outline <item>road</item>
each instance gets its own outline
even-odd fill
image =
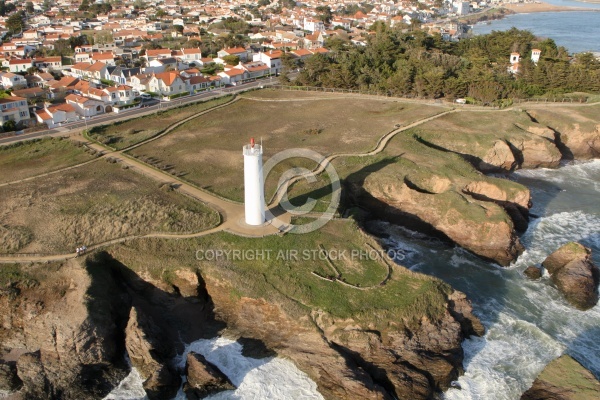
[[[277,83],[276,79],[271,78],[269,79],[259,80],[231,87],[225,87],[180,98],[170,101],[164,101],[152,100],[149,102],[144,102],[145,105],[150,103],[151,105],[124,111],[117,114],[113,113],[96,116],[89,119],[66,124],[58,128],[49,129],[31,133],[18,135],[0,139],[0,146],[4,145],[38,138],[46,136],[62,135],[77,131],[128,119],[151,114],[161,110],[181,106],[187,104],[219,97],[228,94],[238,93],[253,88],[272,85]]]

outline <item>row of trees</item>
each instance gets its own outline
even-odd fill
[[[377,23],[372,28],[376,33],[370,36],[366,46],[356,46],[337,40],[327,43],[331,50],[327,55],[320,54],[307,59],[296,81],[303,85],[380,91],[400,96],[431,98],[456,98],[469,96],[486,103],[508,98],[524,98],[539,95],[581,91],[600,92],[600,62],[590,54],[579,54],[572,58],[564,48],[557,46],[551,39],[539,40],[530,32],[515,29],[478,36],[455,43],[442,41],[439,35],[431,36],[422,31],[405,32]],[[507,71],[510,53],[516,51],[523,55],[518,74],[514,75]],[[532,48],[542,49],[542,56],[536,66],[529,57]]]

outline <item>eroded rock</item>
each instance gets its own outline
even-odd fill
[[[235,386],[230,381],[227,376],[220,371],[215,365],[207,361],[203,355],[192,352],[187,355],[186,366],[186,370],[187,382],[184,386],[184,391],[189,400],[195,400],[200,399],[212,394],[227,390],[234,390]]]
[[[132,307],[126,331],[125,345],[132,364],[139,372],[144,381],[144,387],[150,399],[161,399],[174,397],[180,380],[179,375],[169,367],[169,361],[174,355],[166,345],[168,341],[165,335],[149,316],[139,313],[136,307]]]
[[[528,266],[523,272],[523,273],[528,279],[533,280],[541,279],[542,273],[541,269],[535,266]]]
[[[598,269],[591,261],[591,250],[578,243],[571,242],[564,245],[549,256],[542,264],[547,269],[551,276],[552,280],[560,291],[571,304],[580,309],[585,310],[591,308],[597,304],[599,297],[598,293],[599,273]]]

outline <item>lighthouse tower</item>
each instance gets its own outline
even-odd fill
[[[262,225],[265,221],[264,187],[264,183],[262,159],[262,146],[255,143],[254,137],[250,139],[250,144],[243,146],[244,164],[245,205],[245,220],[246,224],[255,226]]]

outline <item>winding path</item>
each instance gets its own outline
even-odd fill
[[[143,235],[128,236],[107,241],[89,246],[88,250],[93,250],[113,244],[143,238],[159,238],[182,239],[199,237],[222,231],[230,232],[237,235],[249,237],[262,237],[275,234],[280,234],[286,230],[287,226],[277,226],[267,223],[259,227],[248,226],[244,222],[244,208],[243,204],[226,199],[199,188],[181,179],[147,164],[124,153],[126,151],[135,148],[164,136],[183,124],[193,119],[219,108],[225,107],[240,99],[236,97],[231,101],[193,115],[168,127],[161,133],[144,141],[121,150],[108,149],[104,146],[94,142],[84,142],[87,146],[99,152],[101,156],[95,159],[76,165],[13,182],[3,183],[0,187],[34,179],[67,170],[87,165],[98,160],[109,156],[133,170],[159,182],[174,184],[178,191],[206,204],[220,213],[221,223],[210,229],[195,233],[180,234],[174,233],[154,233]],[[490,111],[489,109],[453,108],[419,120],[393,130],[381,136],[372,150],[364,153],[342,153],[332,154],[324,158],[313,171],[293,178],[283,182],[277,189],[267,207],[272,210],[278,206],[290,185],[309,175],[322,173],[334,159],[342,157],[367,157],[376,155],[382,152],[390,141],[398,134],[451,113],[466,111]],[[22,263],[59,261],[76,257],[75,253],[49,255],[25,254],[0,255],[0,263]],[[278,220],[288,223],[292,216],[288,213],[278,216]],[[268,100],[258,99],[248,96],[243,97],[247,99],[261,101],[291,101],[291,99],[282,99]],[[372,99],[372,95],[364,95],[356,94],[348,97],[366,96]],[[314,99],[298,99],[305,101],[323,99],[321,97]],[[85,141],[84,137],[77,137],[73,140]],[[498,111],[507,111],[515,108],[512,107]]]

